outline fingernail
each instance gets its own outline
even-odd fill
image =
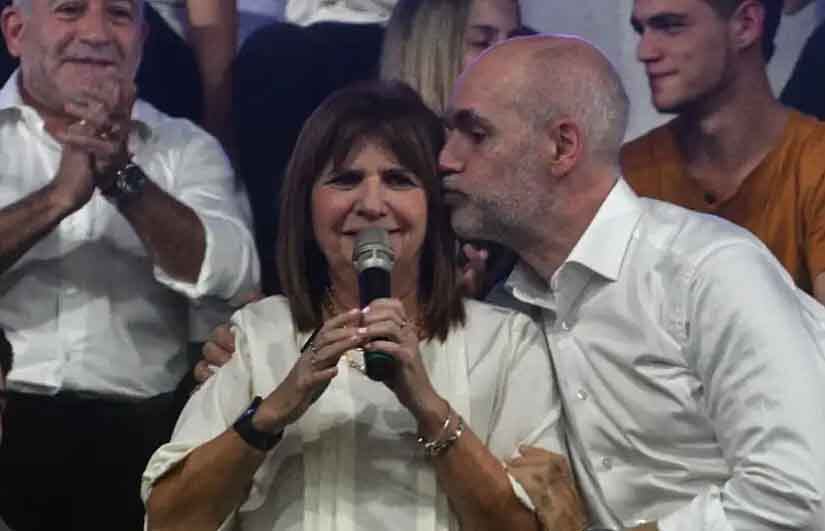
[[[357,333],[361,335],[363,335],[367,333],[367,328],[363,327],[357,329]]]

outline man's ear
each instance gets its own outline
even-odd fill
[[[730,21],[730,35],[735,48],[740,51],[751,47],[758,43],[764,32],[765,12],[765,8],[761,2],[757,0],[745,0],[739,5],[731,16]]]
[[[13,56],[19,58],[22,52],[22,40],[26,25],[25,14],[21,12],[21,8],[17,6],[7,6],[0,14],[0,24],[2,24],[2,31],[9,53]]]
[[[551,170],[554,175],[562,177],[571,171],[581,158],[584,148],[583,132],[575,121],[567,117],[562,117],[551,121],[547,125],[547,138],[549,145]]]

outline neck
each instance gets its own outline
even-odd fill
[[[604,168],[587,175],[570,175],[563,184],[569,189],[556,192],[555,207],[546,208],[547,216],[537,224],[541,229],[539,237],[530,242],[525,242],[525,246],[515,246],[521,259],[537,272],[544,279],[549,282],[553,275],[568,257],[595,217],[602,204],[616,183],[615,172]]]
[[[331,274],[329,293],[335,314],[343,312],[353,308],[360,308],[360,295],[357,277],[355,274],[349,275],[345,278]],[[406,282],[401,285],[394,280],[391,287],[392,292],[390,296],[401,301],[408,316],[418,317],[420,312],[418,303],[417,276],[414,282]],[[406,277],[406,275],[394,275],[394,279],[402,276]]]
[[[776,143],[783,131],[788,117],[788,110],[779,103],[773,95],[765,72],[762,68],[755,76],[740,76],[728,87],[704,102],[680,114],[674,124],[677,140],[688,166],[703,168],[717,179],[726,179],[732,182],[741,181]]]

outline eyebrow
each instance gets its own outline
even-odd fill
[[[138,6],[138,0],[109,0],[106,2],[110,4],[113,3],[126,3],[135,8],[139,7]],[[48,4],[49,8],[51,8],[58,4],[67,1],[65,0],[49,0]]]
[[[494,129],[493,125],[489,120],[479,115],[474,109],[460,109],[456,110],[448,110],[445,116],[444,121],[445,126],[449,129],[455,129],[468,130],[474,127],[481,127],[488,130]]]
[[[641,19],[634,16],[631,17],[630,22],[631,26],[638,30],[639,29],[646,25],[658,28],[675,24],[682,24],[688,19],[688,15],[679,13],[667,12],[663,13],[660,13],[650,16],[645,19]]]

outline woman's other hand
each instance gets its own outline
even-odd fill
[[[419,329],[415,321],[407,316],[402,303],[397,299],[377,299],[362,311],[362,327],[359,332],[364,342],[363,347],[367,350],[383,352],[393,357],[397,363],[395,374],[393,378],[385,382],[397,397],[400,403],[411,412],[422,425],[422,432],[429,432],[425,425],[433,424],[439,429],[448,411],[447,403],[434,391],[419,351]]]
[[[274,391],[264,399],[252,421],[258,429],[271,433],[279,433],[287,426],[299,419],[314,401],[318,399],[338,372],[337,365],[342,355],[349,350],[358,346],[362,339],[357,333],[360,316],[359,309],[354,309],[327,320],[309,344],[307,349],[301,354],[286,377]]]

